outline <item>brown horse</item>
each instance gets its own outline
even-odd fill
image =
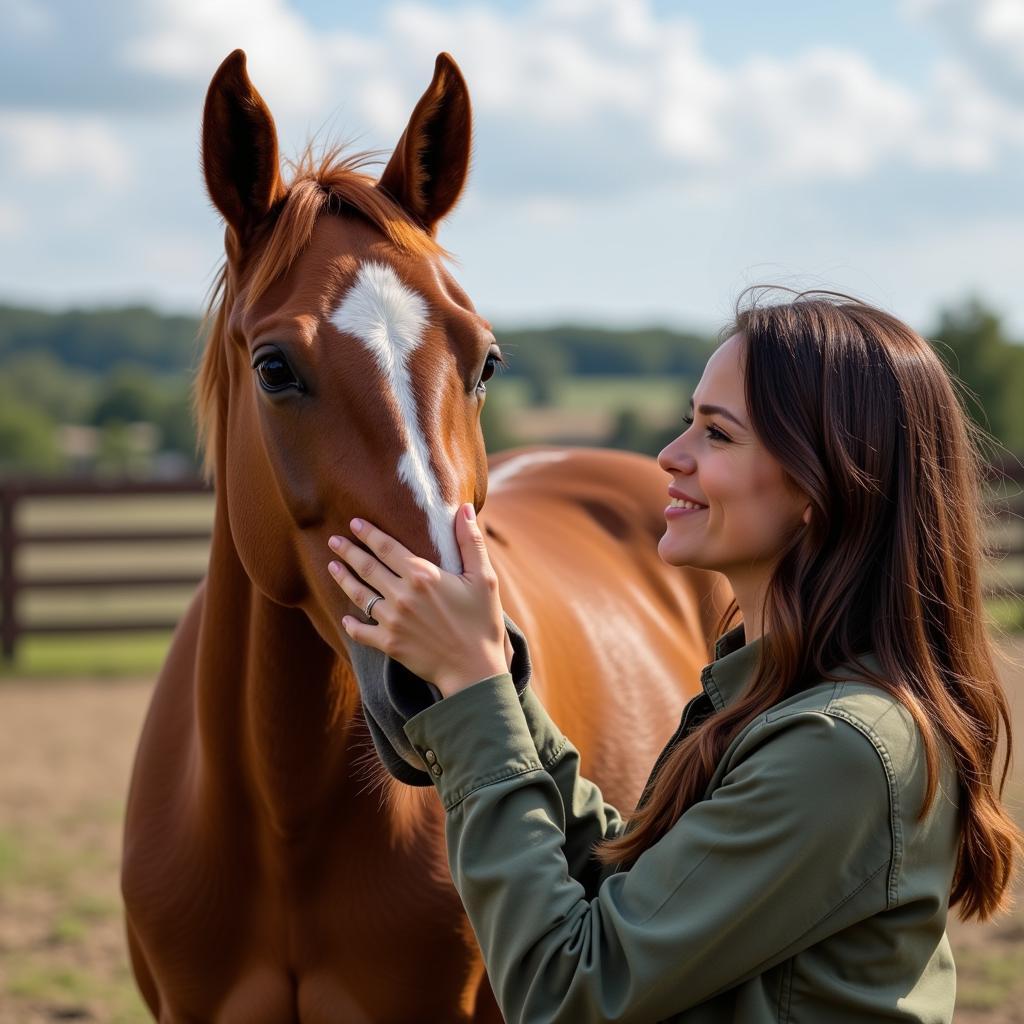
[[[470,499],[479,509],[506,612],[529,638],[536,692],[583,753],[584,769],[618,806],[630,807],[708,657],[707,639],[730,595],[720,576],[668,567],[656,555],[669,483],[651,458],[609,451],[533,448],[487,460],[479,422],[486,381],[500,357],[492,332],[445,268],[433,232],[463,190],[470,150],[470,103],[455,63],[444,53],[379,182],[359,171],[360,159],[302,157],[287,186],[281,180],[273,120],[235,50],[218,69],[208,90],[201,138],[209,195],[226,220],[226,258],[196,392],[198,418],[215,487],[216,511],[208,571],[174,637],[141,735],[128,802],[122,880],[133,969],[146,1001],[158,1020],[258,1024],[501,1020],[445,861],[442,808],[432,791],[395,781],[427,782],[394,723],[394,664],[353,644],[339,624],[354,609],[328,574],[328,537],[362,515],[448,571],[461,572],[454,537],[454,510]]]

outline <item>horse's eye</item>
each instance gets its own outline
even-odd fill
[[[497,352],[491,352],[487,356],[478,387],[479,388],[484,386],[486,382],[490,380],[499,366],[503,369],[508,366],[501,354]]]
[[[286,361],[279,353],[271,352],[259,358],[254,365],[260,384],[264,390],[273,392],[283,390],[289,387],[296,387],[301,389],[300,384]]]

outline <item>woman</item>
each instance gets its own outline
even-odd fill
[[[706,364],[684,432],[659,453],[673,496],[658,553],[665,562],[721,571],[733,586],[740,622],[724,634],[628,825],[579,771],[579,756],[528,688],[519,702],[507,666],[502,606],[481,533],[466,505],[455,526],[466,569],[461,577],[441,572],[368,524],[352,524],[372,554],[373,590],[341,563],[331,563],[335,578],[372,621],[344,620],[351,637],[388,653],[437,686],[444,698],[409,720],[404,730],[429,767],[446,810],[450,868],[483,952],[492,986],[508,1021],[842,1022],[871,1020],[946,1021],[952,1018],[956,973],[944,929],[949,905],[981,921],[1004,909],[1021,836],[1001,804],[993,757],[1002,728],[1010,749],[1008,707],[997,678],[981,600],[980,459],[950,380],[928,342],[890,315],[843,296],[816,292],[783,304],[750,306]],[[362,549],[332,537],[332,549],[366,570]]]

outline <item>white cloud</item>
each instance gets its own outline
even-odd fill
[[[649,0],[540,0],[511,9],[471,4],[441,8],[410,0],[387,7],[375,32],[317,31],[283,0],[106,0],[107,17],[91,19],[94,49],[85,68],[38,83],[30,96],[32,56],[12,48],[13,69],[0,60],[0,89],[22,101],[7,106],[23,109],[45,102],[52,113],[90,107],[95,114],[130,113],[132,105],[188,112],[198,125],[205,88],[218,63],[236,46],[247,50],[251,77],[276,113],[289,153],[325,118],[340,122],[343,136],[365,135],[375,147],[393,146],[442,49],[454,54],[469,82],[477,117],[476,186],[491,194],[541,196],[619,193],[660,184],[691,190],[743,181],[850,180],[889,166],[978,169],[991,166],[1024,139],[1021,112],[996,97],[958,63],[938,65],[925,87],[914,89],[885,74],[854,50],[811,48],[788,59],[761,54],[727,66],[709,57],[692,18],[654,12]],[[1023,68],[1022,0],[908,0],[921,17],[943,19]],[[53,65],[81,60],[79,14],[55,19],[56,0],[17,0],[18,22],[58,38],[45,43]]]
[[[65,179],[69,184],[73,176],[85,175],[101,186],[108,189],[123,185],[130,179],[132,159],[127,149],[109,125],[102,118],[0,111],[0,146],[6,170],[29,179],[48,178]]]
[[[547,0],[510,11],[473,6],[439,9],[420,2],[399,3],[388,10],[380,33],[371,38],[338,33],[325,40],[343,94],[370,124],[375,117],[389,132],[397,132],[422,89],[436,53],[446,49],[456,57],[470,85],[482,140],[477,187],[504,194],[607,193],[665,183],[692,189],[739,180],[788,181],[859,178],[891,165],[976,169],[992,165],[1006,148],[1019,146],[1022,136],[1017,115],[951,66],[937,68],[925,89],[915,90],[878,70],[863,56],[851,50],[811,48],[789,60],[760,55],[727,67],[709,58],[690,18],[656,14],[646,0]]]
[[[914,15],[939,29],[958,55],[967,63],[975,75],[1020,108],[1024,101],[1024,2],[1020,0],[905,0],[905,7]]]
[[[571,224],[577,211],[576,205],[560,197],[535,196],[522,201],[520,208],[527,221],[544,228],[561,228]]]
[[[968,68],[956,60],[947,58],[936,63],[932,71],[926,115],[912,142],[914,154],[918,163],[925,167],[949,166],[977,170],[995,167],[1004,151],[1020,148],[1024,142],[1024,109],[1018,109],[984,87]]]
[[[765,58],[752,59],[740,68],[730,85],[727,119],[733,160],[754,164],[762,174],[784,179],[831,177],[846,178],[862,176],[889,160],[907,158],[907,141],[919,127],[920,103],[906,88],[882,78],[858,54],[818,48],[787,62]]]
[[[723,59],[703,40],[697,20],[643,0],[534,0],[515,5],[453,0],[452,6],[409,0],[383,7],[370,30],[314,28],[292,0],[97,0],[93,5],[44,0],[7,0],[0,49],[0,233],[20,240],[0,254],[3,287],[50,295],[57,287],[114,296],[126,289],[197,306],[220,249],[220,230],[204,194],[197,156],[204,90],[220,61],[236,46],[247,50],[250,75],[274,112],[287,156],[324,124],[361,147],[391,149],[427,83],[438,51],[452,52],[469,82],[477,132],[470,189],[444,240],[493,281],[476,280],[472,291],[508,310],[551,308],[565,295],[580,309],[666,308],[677,302],[677,282],[706,267],[684,302],[693,310],[745,258],[770,265],[782,251],[793,270],[831,260],[853,227],[863,223],[866,236],[851,262],[930,222],[953,243],[931,238],[927,251],[942,252],[944,271],[930,271],[943,291],[972,274],[1003,282],[984,246],[997,244],[1006,265],[1006,235],[993,228],[971,235],[971,220],[1018,219],[1009,182],[1024,153],[1024,0],[904,0],[922,21],[948,29],[949,54],[921,76],[846,46],[807,46],[785,57],[768,51]],[[846,222],[808,217],[809,203],[847,212]],[[61,262],[43,281],[37,270],[59,249]],[[897,267],[877,256],[884,278],[898,281]],[[909,241],[899,259],[922,259]],[[635,275],[619,281],[627,253]],[[958,261],[959,244],[979,246]]]
[[[188,83],[207,83],[220,62],[235,48],[242,47],[258,70],[264,88],[273,93],[275,103],[289,112],[314,110],[326,100],[325,55],[307,23],[281,0],[217,0],[216,4],[199,0],[147,0],[142,6],[145,11],[145,29],[121,42],[119,56],[126,66],[142,76],[161,76]]]

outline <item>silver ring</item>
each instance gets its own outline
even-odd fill
[[[377,601],[383,600],[382,595],[374,595],[369,601],[364,611],[364,613],[370,621],[376,624],[376,620],[372,619],[372,609]]]

